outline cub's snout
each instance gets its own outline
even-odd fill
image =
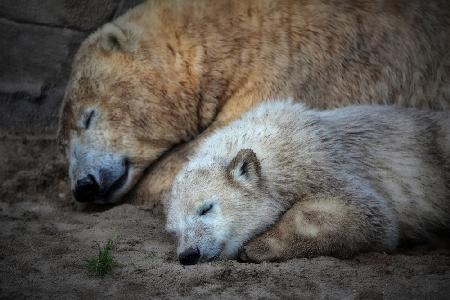
[[[197,246],[196,248],[189,248],[185,250],[178,255],[180,263],[184,265],[193,265],[198,263],[200,259],[200,252]]]

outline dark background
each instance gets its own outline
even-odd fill
[[[69,76],[72,58],[82,41],[92,32],[103,24],[109,22],[143,0],[0,0],[0,133],[0,138],[54,138],[57,130],[59,108],[64,94],[64,90]]]
[[[125,204],[106,209],[84,207],[74,202],[68,185],[66,160],[57,149],[55,139],[57,130],[59,110],[69,75],[72,58],[81,43],[90,33],[123,13],[142,0],[0,0],[0,299],[32,298],[79,299],[119,298],[126,299],[171,298],[208,299],[212,297],[231,299],[242,298],[343,299],[447,299],[450,292],[450,247],[421,248],[390,255],[382,253],[363,254],[351,260],[340,260],[330,257],[300,259],[274,264],[241,264],[234,261],[218,262],[187,268],[180,265],[175,256],[175,242],[164,230],[165,219],[148,208]],[[112,253],[117,264],[111,273],[103,278],[95,276],[88,271],[87,261],[97,255],[97,242],[104,244],[107,240],[118,237]]]

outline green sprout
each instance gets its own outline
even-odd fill
[[[113,240],[109,239],[103,248],[98,242],[96,242],[98,249],[98,255],[88,261],[88,266],[89,270],[99,276],[103,276],[110,272],[115,264],[114,259],[111,253],[113,249]]]

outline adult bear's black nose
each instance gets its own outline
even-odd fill
[[[89,175],[77,181],[76,184],[75,188],[73,193],[76,200],[80,202],[93,202],[95,199],[99,191],[99,185],[93,175],[89,174]]]
[[[197,263],[199,261],[200,257],[200,252],[198,248],[188,248],[188,249],[179,254],[179,260],[182,265],[193,265]]]

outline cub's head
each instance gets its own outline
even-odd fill
[[[260,163],[255,153],[248,149],[243,149],[233,158],[229,160],[218,157],[208,158],[198,157],[190,161],[177,177],[167,203],[167,230],[175,234],[178,239],[178,246],[177,253],[181,264],[193,264],[218,258],[225,259],[234,258],[243,244],[255,235],[261,232],[274,222],[282,209],[281,205],[272,200],[265,186]]]
[[[173,145],[190,139],[197,134],[198,128],[197,120],[191,116],[197,115],[193,101],[196,97],[195,68],[180,59],[180,54],[172,48],[170,38],[164,37],[164,31],[147,31],[144,35],[143,26],[129,22],[124,22],[120,20],[107,24],[89,37],[82,45],[75,58],[69,84],[67,88],[61,118],[60,137],[64,144],[69,161],[69,175],[74,196],[78,201],[102,203],[111,203],[119,199],[130,190],[142,174],[143,170],[158,158]],[[191,72],[186,76],[186,68]]]

